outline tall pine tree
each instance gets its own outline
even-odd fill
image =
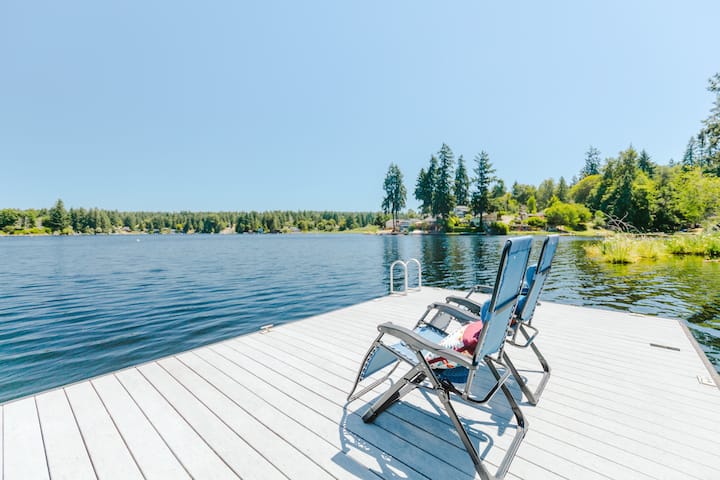
[[[555,194],[561,202],[567,202],[569,195],[569,188],[566,181],[562,175],[558,182],[557,188],[556,189]]]
[[[444,143],[438,153],[438,159],[439,163],[437,176],[434,189],[432,213],[446,220],[453,209],[455,205],[455,199],[453,192],[454,154],[448,145]]]
[[[393,230],[397,230],[397,223],[399,211],[406,206],[406,190],[403,181],[403,176],[398,166],[391,162],[384,183],[385,196],[382,203],[382,208],[385,213],[391,213],[393,220]]]
[[[45,223],[45,225],[53,231],[62,231],[70,225],[70,218],[62,200],[58,199],[56,203],[49,211],[49,217]]]
[[[648,153],[643,149],[640,153],[638,160],[638,167],[650,177],[654,174],[655,166],[650,157]]]
[[[469,179],[462,154],[458,159],[458,165],[456,171],[455,177],[454,194],[457,205],[463,205],[467,206],[469,201]]]
[[[473,158],[476,164],[474,171],[475,175],[474,182],[474,189],[472,196],[471,205],[474,213],[480,217],[482,225],[482,215],[489,210],[490,202],[490,185],[496,178],[492,175],[496,172],[490,161],[489,156],[484,150]]]
[[[591,145],[585,155],[585,164],[583,168],[580,173],[580,179],[584,178],[588,176],[593,175],[600,173],[600,152]]]
[[[695,137],[691,137],[688,142],[682,161],[683,168],[689,169],[699,164],[699,160],[696,155],[697,150]]]
[[[715,99],[709,117],[703,121],[704,127],[698,136],[702,136],[704,145],[703,162],[708,170],[716,175],[720,176],[720,73],[717,73],[709,79],[708,91],[715,94]]]
[[[431,157],[429,166],[426,172],[423,168],[419,173],[414,194],[416,199],[421,202],[420,210],[424,214],[431,214],[433,210],[433,199],[437,177],[438,163],[437,158],[433,155]]]
[[[616,162],[611,186],[604,200],[606,207],[605,211],[617,218],[623,220],[628,220],[632,213],[633,205],[633,183],[637,175],[637,168],[638,154],[631,145],[627,150],[621,152]]]

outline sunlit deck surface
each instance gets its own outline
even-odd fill
[[[429,304],[455,292],[430,287],[406,296],[389,296],[274,328],[268,333],[251,334],[4,404],[0,420],[3,479],[163,478],[281,478],[304,479],[341,478],[473,478],[475,473],[471,462],[435,397],[417,389],[367,426],[359,417],[379,390],[346,405],[346,398],[363,355],[376,334],[376,325],[387,320],[411,327]],[[537,342],[553,368],[550,381],[537,407],[521,402],[530,429],[506,478],[535,480],[549,478],[588,479],[717,479],[720,471],[720,389],[699,382],[713,377],[679,321],[561,305],[544,302],[538,309],[535,322],[542,330]],[[501,395],[484,408],[458,407],[488,464],[497,466],[515,430]],[[526,352],[514,348],[509,351],[518,365],[536,369]],[[266,323],[279,322],[270,311]],[[524,371],[532,383],[537,373]],[[511,380],[511,387],[519,397],[519,390]]]

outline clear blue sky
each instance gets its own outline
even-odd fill
[[[131,210],[248,210],[293,209],[380,210],[383,178],[391,161],[404,173],[410,207],[418,206],[412,195],[419,170],[445,142],[470,165],[475,154],[485,149],[502,180],[536,185],[548,177],[571,179],[580,169],[589,144],[599,149],[603,157],[614,156],[631,143],[660,163],[681,159],[689,137],[696,133],[711,107],[712,97],[706,90],[707,79],[720,69],[719,1],[520,1],[512,2],[466,1],[188,1],[167,0],[65,1],[1,0],[0,5],[0,208],[41,208],[61,197],[67,206]]]

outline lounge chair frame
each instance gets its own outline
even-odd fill
[[[451,318],[462,324],[480,321],[480,317],[468,311],[446,303],[434,303],[430,305],[412,330],[388,322],[378,325],[378,335],[365,356],[348,400],[354,400],[386,381],[400,365],[407,364],[411,368],[373,403],[363,415],[363,422],[371,423],[390,406],[416,388],[423,388],[436,392],[470,457],[478,474],[483,480],[500,479],[505,476],[527,431],[527,421],[505,382],[513,372],[505,362],[503,352],[506,337],[509,333],[510,322],[520,291],[529,256],[531,238],[526,236],[507,240],[503,250],[490,306],[479,335],[477,346],[472,356],[450,349],[443,348],[428,337],[442,338]],[[451,400],[454,395],[470,405],[487,404],[498,391],[502,392],[513,413],[518,429],[495,475],[488,470],[459,418]],[[441,371],[432,368],[426,357],[427,352],[436,357],[442,357],[457,364],[456,369],[468,369],[463,388],[457,388]],[[476,373],[484,364],[496,379],[491,388],[479,398],[471,392]],[[355,394],[361,380],[384,368],[391,368],[382,377]],[[393,344],[386,342],[386,335],[401,341]]]
[[[530,404],[535,405],[537,404],[549,380],[551,373],[551,367],[534,342],[540,331],[532,325],[535,310],[539,302],[539,298],[550,271],[559,240],[559,235],[549,235],[544,241],[539,255],[537,264],[529,268],[526,277],[528,284],[527,290],[523,292],[525,299],[513,316],[513,323],[507,343],[517,348],[531,348],[542,368],[542,377],[533,391],[513,363],[506,351],[503,351],[503,359]],[[478,292],[487,293],[491,287],[479,285],[472,288],[465,298],[452,296],[447,298],[447,301],[461,305],[476,314],[480,314],[482,305],[469,299],[472,294]],[[518,337],[518,332],[525,338],[522,342]]]

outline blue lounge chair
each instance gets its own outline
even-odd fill
[[[527,431],[527,424],[523,414],[505,383],[512,372],[503,361],[502,353],[515,307],[519,297],[531,247],[531,237],[518,237],[507,240],[503,250],[492,296],[486,312],[482,318],[462,309],[446,303],[432,303],[412,330],[388,322],[378,325],[379,333],[365,357],[348,400],[352,401],[385,381],[399,365],[409,366],[409,370],[370,406],[363,416],[365,423],[371,423],[388,407],[416,388],[425,388],[436,392],[481,478],[488,479],[504,477]],[[517,430],[495,476],[488,471],[452,405],[451,399],[456,397],[470,404],[486,404],[500,389],[503,393],[517,421]],[[472,354],[463,353],[456,348],[447,348],[440,344],[450,338],[448,328],[452,319],[465,326],[466,330],[481,325],[477,335],[477,343]],[[479,369],[485,366],[489,369],[496,381],[484,395],[478,396],[472,392],[473,382]],[[356,394],[353,394],[362,380],[385,368],[390,368],[389,372]],[[437,363],[453,363],[453,368],[437,368]]]
[[[546,279],[549,274],[553,259],[558,245],[559,235],[550,235],[545,239],[536,265],[528,267],[525,277],[525,285],[513,316],[510,335],[507,340],[509,344],[521,348],[531,348],[543,368],[543,374],[535,390],[531,390],[527,382],[520,374],[505,350],[503,353],[504,359],[525,396],[530,404],[536,405],[549,379],[551,370],[547,361],[539,350],[534,341],[539,333],[538,329],[532,325],[535,310]],[[466,298],[458,297],[448,297],[446,301],[461,305],[476,314],[481,314],[483,308],[488,308],[490,301],[480,304],[468,299],[475,292],[491,293],[491,287],[481,286],[475,286],[468,294]],[[518,333],[522,334],[524,340],[518,339]]]

